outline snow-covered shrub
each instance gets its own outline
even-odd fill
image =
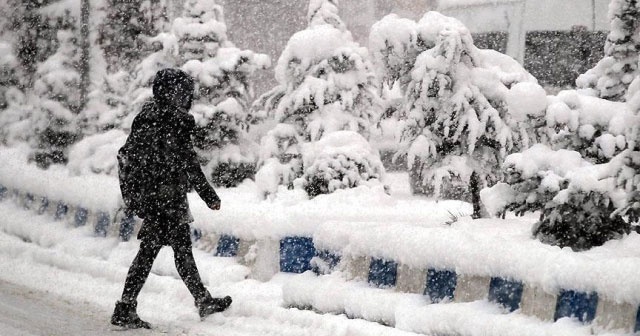
[[[576,91],[569,90],[560,92],[557,96],[549,96],[549,105],[546,112],[546,120],[547,140],[553,149],[565,149],[577,151],[586,159],[594,163],[607,163],[616,155],[626,149],[629,140],[626,136],[629,123],[634,116],[625,103],[614,102],[583,95]]]
[[[300,147],[303,142],[296,129],[293,125],[281,123],[277,125],[266,134],[261,140],[259,165],[261,167],[257,173],[255,179],[260,195],[264,198],[277,192],[279,186],[284,186],[290,189],[294,188],[293,181],[301,176],[303,164],[302,157],[302,151]]]
[[[611,28],[605,44],[605,56],[594,68],[588,71],[577,79],[578,87],[590,90],[594,95],[604,99],[615,100],[623,100],[627,89],[639,72],[640,38],[640,3],[636,0],[612,0],[609,7],[609,17]]]
[[[476,176],[481,186],[491,185],[499,180],[500,163],[508,153],[515,152],[536,142],[535,126],[545,113],[546,101],[544,91],[536,82],[515,60],[491,50],[480,50],[474,46],[470,32],[461,22],[434,12],[428,12],[420,21],[417,28],[424,44],[431,47],[417,57],[406,94],[407,119],[403,131],[401,153],[407,153],[407,162],[411,172],[413,191],[442,197],[469,200],[468,188],[472,176]],[[535,103],[529,106],[531,99]]]
[[[5,92],[18,84],[17,69],[19,65],[12,48],[11,44],[1,41],[0,42],[0,111],[6,108],[8,104],[5,96]]]
[[[67,149],[77,139],[78,131],[76,126],[77,116],[80,106],[80,73],[78,72],[79,50],[76,37],[73,30],[59,30],[57,37],[59,45],[57,52],[38,66],[37,77],[33,90],[34,94],[39,98],[33,117],[34,126],[37,137],[37,147],[33,157],[39,166],[46,167],[53,163],[67,163]]]
[[[250,112],[250,102],[254,96],[251,77],[256,71],[271,66],[268,56],[236,48],[227,37],[227,28],[224,22],[222,7],[213,0],[188,0],[186,4],[182,16],[174,21],[172,31],[178,42],[179,48],[179,55],[183,64],[182,69],[194,77],[196,84],[196,95],[192,112],[196,119],[197,127],[194,142],[201,160],[205,163],[205,172],[216,186],[234,187],[247,178],[253,178],[255,174],[258,148],[257,139],[253,139],[248,129],[260,120]]]
[[[67,166],[72,174],[77,175],[101,174],[117,176],[117,153],[120,148],[125,143],[127,135],[122,130],[116,129],[90,136],[88,136],[77,142],[69,149],[69,161]]]
[[[16,87],[11,87],[4,92],[5,101],[7,105],[5,109],[0,111],[0,143],[7,145],[15,145],[19,143],[27,143],[33,146],[36,145],[33,132],[34,132],[32,114],[34,110],[33,106],[29,103],[26,95]]]
[[[355,42],[338,15],[336,0],[311,0],[309,7],[308,17],[309,26],[291,37],[276,66],[276,78],[279,85],[259,98],[253,107],[260,114],[273,119],[277,122],[292,125],[303,142],[315,142],[334,132],[346,130],[356,132],[369,139],[372,127],[378,118],[381,106],[372,65],[369,59],[368,51]]]
[[[303,187],[309,196],[314,197],[321,194],[328,194],[340,189],[354,188],[372,181],[382,181],[385,173],[378,153],[371,146],[366,139],[356,132],[348,131],[339,131],[328,134],[319,141],[309,144],[303,155],[304,168],[303,181]]]
[[[544,145],[538,144],[521,153],[511,154],[506,158],[504,183],[499,183],[481,192],[482,201],[493,215],[506,211],[514,211],[518,216],[528,212],[540,212],[540,219],[533,229],[533,235],[545,243],[571,248],[575,250],[584,250],[604,244],[608,240],[620,237],[630,231],[630,224],[615,212],[624,201],[624,192],[617,188],[613,176],[619,164],[615,162],[596,165],[584,159],[578,152],[566,150],[553,150]]]

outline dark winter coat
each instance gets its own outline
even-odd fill
[[[146,167],[132,185],[126,187],[136,191],[130,199],[125,199],[125,204],[135,208],[134,212],[144,220],[138,239],[152,241],[165,245],[179,246],[190,245],[190,236],[189,223],[193,221],[188,205],[187,194],[193,187],[206,204],[210,205],[220,201],[216,193],[206,179],[198,162],[191,138],[195,127],[194,117],[187,112],[192,102],[193,86],[192,80],[181,71],[167,74],[166,72],[175,70],[168,69],[158,73],[154,82],[154,99],[143,106],[142,110],[133,121],[131,132],[123,149],[129,151],[128,156],[137,161],[142,167]]]

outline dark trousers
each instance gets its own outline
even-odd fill
[[[122,295],[122,302],[135,302],[151,270],[154,261],[163,245],[153,242],[142,240],[139,250],[129,269]],[[174,253],[174,259],[177,270],[181,278],[196,301],[197,302],[201,301],[207,296],[208,292],[202,283],[193,255],[191,246],[172,246]]]

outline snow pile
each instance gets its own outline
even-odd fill
[[[537,84],[529,82],[522,82],[512,86],[506,96],[506,101],[510,112],[514,119],[521,121],[525,121],[531,117],[538,117],[544,115],[547,107],[547,96],[545,90]]]
[[[121,206],[121,196],[117,179],[111,177],[99,175],[77,176],[70,176],[67,170],[57,167],[46,170],[39,169],[33,165],[27,163],[28,149],[24,147],[17,147],[12,149],[3,149],[0,153],[0,159],[3,163],[0,167],[0,184],[9,189],[13,189],[23,193],[29,193],[35,196],[43,196],[48,198],[51,204],[60,201],[73,206],[81,206],[91,210],[113,213]]]
[[[425,335],[466,335],[479,336],[490,335],[517,336],[524,335],[531,336],[546,335],[583,336],[592,335],[591,326],[586,326],[566,318],[553,323],[545,322],[517,313],[505,314],[499,306],[485,301],[466,303],[428,304],[423,295],[398,293],[369,287],[365,282],[345,281],[339,273],[318,277],[311,274],[304,274],[293,277],[283,288],[285,304],[297,307],[306,305],[322,312],[341,314],[356,318],[360,318],[393,326],[397,329]]]

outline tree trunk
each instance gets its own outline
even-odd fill
[[[472,200],[473,210],[472,218],[477,219],[482,217],[482,207],[480,197],[480,190],[481,182],[478,174],[474,171],[471,176],[470,181],[470,191]]]

